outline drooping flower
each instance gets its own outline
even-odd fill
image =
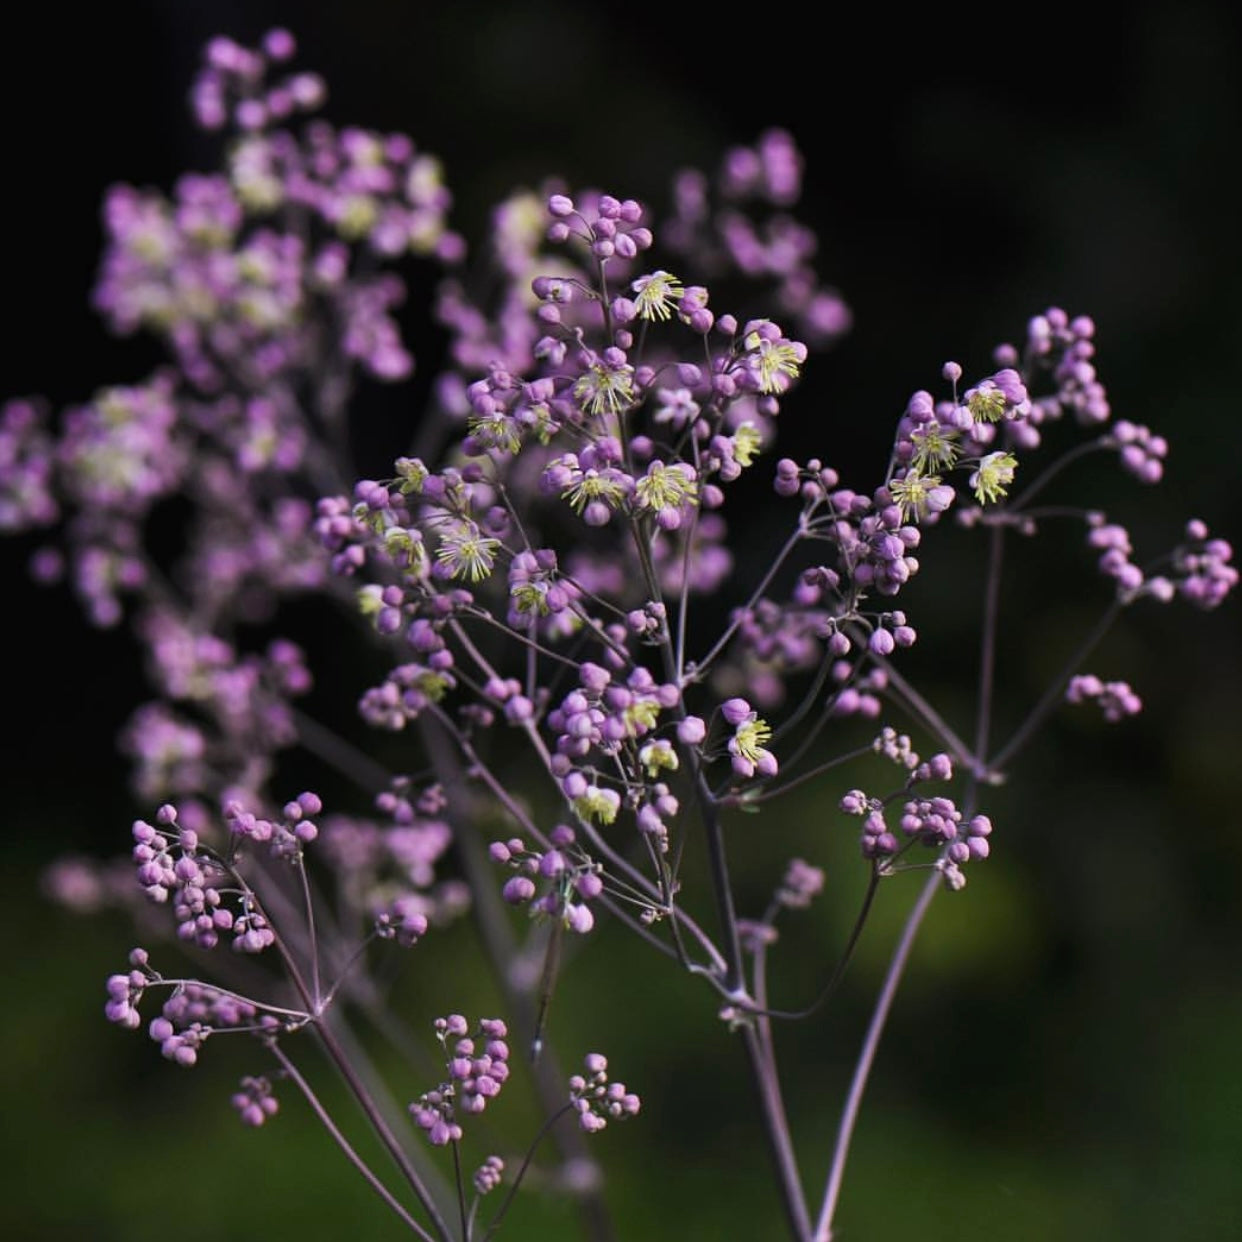
[[[753,375],[756,390],[767,395],[780,395],[787,391],[793,381],[800,376],[800,368],[807,358],[807,347],[800,342],[789,340],[783,336],[778,325],[769,320],[756,320],[747,324],[744,330],[742,343],[747,352],[744,361],[746,368]]]
[[[659,270],[651,274],[640,277],[631,283],[631,289],[636,293],[635,304],[639,318],[646,320],[668,321],[672,316],[678,303],[685,293],[681,280],[667,271]]]
[[[903,521],[911,519],[916,521],[932,513],[940,513],[948,508],[954,497],[953,487],[943,484],[937,475],[924,476],[912,470],[901,477],[890,480],[888,490],[893,500],[900,508]]]
[[[957,460],[960,450],[956,441],[959,435],[954,429],[945,427],[936,421],[930,421],[912,431],[910,437],[914,452],[911,462],[911,468],[921,474],[932,473],[952,466]]]
[[[748,779],[756,775],[769,777],[777,773],[777,759],[764,745],[772,735],[772,728],[751,709],[746,699],[734,698],[722,705],[722,714],[728,723],[734,725],[734,736],[727,742],[734,774]]]
[[[1005,495],[1008,485],[1012,483],[1017,465],[1017,460],[1012,454],[1004,452],[994,452],[983,457],[970,477],[969,484],[981,504],[996,503]]]

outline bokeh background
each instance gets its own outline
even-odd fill
[[[62,404],[145,374],[153,358],[142,343],[112,341],[87,307],[100,241],[98,202],[111,180],[163,186],[209,157],[183,105],[201,44],[217,32],[250,42],[273,24],[288,25],[329,85],[333,121],[406,131],[445,160],[462,230],[478,239],[493,200],[548,174],[657,202],[679,166],[715,167],[724,150],[778,124],[791,129],[808,162],[801,216],[820,230],[820,269],[852,305],[856,327],[785,406],[784,430],[870,487],[902,404],[952,357],[977,375],[995,342],[1019,337],[1028,316],[1054,303],[1097,319],[1100,369],[1117,413],[1165,432],[1173,445],[1165,483],[1154,489],[1108,477],[1099,496],[1150,554],[1169,546],[1192,514],[1226,537],[1242,538],[1238,366],[1242,352],[1242,259],[1235,166],[1242,139],[1238,13],[1228,3],[1139,2],[1098,28],[1082,14],[1015,10],[1011,24],[867,5],[821,12],[812,26],[788,10],[583,4],[123,0],[80,10],[28,6],[8,18],[3,76],[4,396],[43,392]],[[1238,810],[1239,611],[1235,600],[1213,615],[1146,606],[1126,617],[1095,670],[1138,687],[1148,710],[1115,730],[1066,713],[1028,754],[1012,784],[991,794],[995,855],[958,898],[937,902],[892,1019],[858,1131],[839,1223],[843,1239],[1213,1241],[1242,1234],[1242,817]],[[0,542],[6,640],[2,942],[6,999],[0,1053],[5,1142],[0,1164],[0,1237],[102,1239],[403,1236],[286,1094],[286,1112],[262,1133],[242,1131],[226,1101],[249,1050],[211,1047],[201,1070],[186,1075],[102,1020],[102,978],[119,966],[133,935],[121,918],[75,919],[42,901],[39,873],[66,848],[113,854],[137,813],[112,739],[142,693],[140,661],[121,635],[88,632],[65,594],[37,591],[23,577],[28,543]],[[780,1238],[780,1222],[736,1044],[712,1019],[711,999],[618,935],[568,965],[553,1012],[564,1049],[606,1046],[619,1073],[648,1100],[645,1117],[600,1138],[624,1239]],[[736,833],[737,862],[756,906],[795,852],[829,866],[829,897],[782,940],[778,992],[807,996],[850,920],[859,871],[826,787],[773,820],[748,821]],[[836,1007],[784,1038],[808,1185],[820,1183],[849,1066],[912,885],[888,888]],[[1013,694],[1032,696],[1106,598],[1073,540],[1017,563],[1001,671]],[[924,638],[908,665],[950,713],[963,711],[980,570],[979,546],[945,532],[942,563],[905,597]],[[462,936],[400,995],[413,1021],[444,1012],[446,993],[485,1013],[491,993]],[[506,1238],[576,1238],[574,1217],[537,1193],[511,1217]]]

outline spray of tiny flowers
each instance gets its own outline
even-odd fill
[[[805,371],[850,328],[850,310],[814,268],[815,234],[795,218],[803,163],[790,135],[775,129],[728,153],[717,175],[682,171],[666,211],[624,195],[552,182],[499,203],[479,261],[449,224],[452,200],[440,162],[405,136],[328,123],[324,82],[293,65],[294,37],[276,29],[255,49],[213,40],[191,95],[198,125],[221,138],[221,167],[180,178],[170,195],[118,186],[103,206],[107,238],[94,304],[115,332],[153,334],[168,362],[141,383],[104,387],[74,409],[15,398],[0,411],[0,530],[37,539],[31,572],[73,590],[93,626],[128,627],[146,656],[150,693],[121,736],[142,804],[124,871],[64,859],[49,878],[64,901],[138,909],[145,942],[106,983],[106,1018],[150,1037],[173,1066],[198,1067],[222,1037],[248,1037],[255,1061],[230,1098],[244,1126],[278,1125],[280,1094],[298,1092],[373,1193],[414,1237],[441,1242],[488,1240],[509,1217],[531,1172],[577,1199],[586,1237],[608,1212],[600,1133],[643,1112],[602,1051],[575,1051],[576,1072],[557,1068],[557,962],[602,936],[631,935],[677,970],[738,1041],[785,1218],[746,1231],[813,1242],[833,1239],[857,1105],[908,949],[937,893],[959,894],[1004,838],[979,801],[1062,704],[1121,724],[1142,702],[1095,654],[1112,620],[1141,603],[1215,609],[1237,583],[1230,545],[1193,518],[1165,554],[1140,558],[1124,525],[1093,506],[1040,508],[1046,485],[1093,452],[1146,487],[1159,483],[1168,446],[1153,430],[1111,414],[1090,317],[1047,307],[977,370],[949,361],[897,409],[890,456],[868,483],[849,483],[822,457],[794,460],[777,447]],[[916,574],[936,573],[938,525],[973,530],[994,577],[1006,547],[1070,522],[1103,581],[1103,620],[1009,736],[962,738],[901,674],[901,654],[922,639],[899,597]],[[849,965],[879,889],[902,891],[911,910],[864,1041],[828,1168],[803,1181],[777,1067],[782,1023],[815,1020]],[[478,929],[504,1016],[429,1015],[398,1042],[410,1052],[401,1082],[382,1082],[355,1029],[392,1030],[376,980],[402,950],[433,980],[437,936],[466,920]],[[321,597],[382,671],[355,694],[360,719],[405,758],[398,772],[346,742],[302,706],[315,681],[307,650],[272,626],[290,600]],[[349,451],[358,383],[398,383],[415,365],[395,312],[410,297],[431,305],[450,345],[406,451],[361,479]],[[861,868],[866,891],[850,936],[824,952],[819,996],[777,1003],[778,925],[831,895],[830,869]],[[770,900],[742,911],[729,846],[775,799],[818,780],[831,808],[819,858],[791,855],[772,824]],[[277,789],[283,754],[304,750],[358,790],[355,806],[328,808],[316,793]],[[783,532],[753,577],[739,552],[756,479],[783,515]],[[339,1073],[389,1162],[375,1168],[315,1084],[325,1065]],[[491,1150],[492,1122],[520,1077],[544,1118],[533,1136]],[[980,720],[989,719],[1000,604],[991,592],[981,640]]]

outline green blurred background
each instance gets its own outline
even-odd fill
[[[1054,303],[1097,319],[1100,369],[1116,413],[1163,431],[1173,444],[1166,481],[1155,490],[1110,477],[1101,502],[1131,527],[1142,557],[1167,547],[1192,514],[1235,541],[1242,532],[1237,386],[1242,337],[1236,162],[1242,143],[1237,10],[1224,3],[1135,3],[1120,21],[1018,10],[1008,25],[874,6],[823,12],[813,27],[784,11],[571,4],[126,0],[73,15],[31,6],[8,22],[3,212],[9,328],[0,360],[4,396],[42,392],[63,403],[144,374],[153,359],[142,343],[111,341],[86,306],[100,241],[98,201],[111,180],[162,186],[208,158],[182,103],[203,41],[220,32],[248,42],[275,23],[299,35],[302,63],[327,77],[333,121],[404,131],[444,158],[466,236],[478,239],[496,197],[548,175],[658,202],[679,166],[714,168],[724,150],[777,123],[792,130],[809,163],[800,215],[821,231],[820,269],[855,310],[854,333],[812,367],[781,420],[799,452],[817,451],[863,489],[882,467],[894,417],[949,357],[979,374],[995,341],[1018,338],[1028,316]],[[1242,826],[1234,777],[1240,738],[1238,604],[1210,615],[1146,606],[1127,616],[1094,671],[1134,683],[1148,710],[1113,730],[1064,713],[987,806],[998,826],[993,857],[956,899],[938,899],[891,1021],[859,1128],[838,1223],[842,1239],[1211,1240],[1242,1237]],[[74,919],[41,900],[38,875],[63,850],[123,851],[135,805],[112,739],[142,693],[140,662],[121,636],[87,632],[64,594],[35,592],[22,575],[29,544],[0,543],[9,647],[4,784],[4,966],[8,992],[0,1065],[6,1116],[0,1237],[116,1239],[403,1236],[285,1091],[283,1115],[263,1132],[242,1131],[226,1101],[236,1077],[255,1068],[253,1050],[216,1041],[195,1074],[173,1070],[147,1041],[104,1024],[102,978],[119,966],[134,934],[120,918]],[[606,933],[567,966],[552,1017],[565,1052],[604,1046],[620,1076],[645,1096],[644,1116],[598,1139],[623,1239],[781,1238],[780,1222],[737,1042],[713,1020],[711,998],[624,937]],[[811,992],[851,919],[860,871],[829,780],[819,793],[731,829],[737,868],[756,912],[792,854],[829,868],[828,898],[789,923],[774,964],[775,997],[794,1005]],[[832,1011],[783,1035],[793,1121],[809,1186],[820,1185],[843,1090],[873,994],[914,884],[887,884],[855,967]],[[1001,674],[1016,696],[1034,695],[1106,597],[1072,540],[1017,562]],[[978,544],[945,529],[938,563],[903,598],[923,638],[905,666],[960,721],[981,572]],[[490,1013],[495,996],[461,929],[411,966],[398,1003],[416,1025],[451,1007]],[[576,1238],[574,1216],[538,1193],[513,1213],[505,1238]],[[763,556],[768,526],[759,514],[747,552]],[[401,1092],[422,1090],[419,1075],[393,1067]]]

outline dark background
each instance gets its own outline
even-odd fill
[[[1053,303],[1097,319],[1100,369],[1116,413],[1165,432],[1173,446],[1165,483],[1153,490],[1110,476],[1102,494],[1146,555],[1166,548],[1192,514],[1228,538],[1242,532],[1237,383],[1242,324],[1236,159],[1242,144],[1237,13],[1226,3],[1128,5],[1126,18],[1093,28],[1080,14],[1017,10],[1012,24],[871,6],[823,11],[814,29],[787,10],[652,6],[354,3],[125,3],[81,11],[46,5],[10,19],[1,91],[5,321],[1,392],[78,401],[102,382],[137,380],[153,360],[143,343],[112,341],[86,306],[99,249],[98,201],[111,180],[163,186],[209,157],[183,105],[202,42],[218,32],[249,42],[275,23],[299,35],[301,64],[327,77],[331,120],[405,131],[444,159],[461,229],[477,240],[496,197],[547,175],[659,202],[678,166],[714,168],[723,151],[774,124],[791,128],[808,161],[802,215],[821,235],[820,269],[852,305],[856,328],[787,403],[781,430],[872,486],[903,402],[951,357],[979,374],[995,341],[1020,338],[1027,317]],[[839,1222],[843,1239],[1218,1239],[1242,1235],[1242,977],[1242,819],[1237,810],[1239,651],[1236,600],[1210,616],[1148,606],[1127,617],[1095,671],[1131,680],[1148,704],[1144,716],[1108,731],[1072,714],[1060,719],[990,806],[998,825],[994,857],[957,899],[939,901],[891,1023],[864,1111]],[[262,1134],[241,1131],[226,1100],[246,1057],[223,1051],[190,1076],[102,1021],[102,977],[119,966],[133,934],[119,919],[75,920],[41,901],[38,872],[66,847],[113,853],[137,813],[111,740],[141,694],[139,662],[122,637],[86,631],[67,596],[25,583],[26,542],[0,543],[6,622],[4,977],[8,991],[0,1071],[6,1117],[0,1232],[11,1238],[226,1239],[278,1228],[280,1236],[401,1236],[295,1107]],[[600,1137],[626,1239],[780,1236],[738,1050],[711,1019],[708,999],[618,938],[568,970],[555,1010],[566,1048],[606,1046],[621,1074],[649,1100],[646,1118]],[[786,1045],[808,1184],[819,1185],[850,1060],[905,902],[897,890],[883,903],[838,1009],[789,1035]],[[1106,597],[1074,542],[1018,563],[1001,670],[1016,695],[1032,694]],[[792,994],[811,989],[827,943],[844,934],[856,872],[850,849],[822,847],[836,787],[738,835],[738,867],[754,866],[760,894],[779,858],[801,851],[830,865],[830,901],[790,934],[782,979]],[[940,700],[960,709],[957,676],[970,668],[978,547],[946,533],[944,563],[906,598],[926,645],[910,658]],[[536,1197],[505,1236],[574,1237],[570,1219]]]

